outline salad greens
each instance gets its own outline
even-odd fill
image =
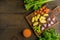
[[[38,40],[59,40],[60,36],[60,35],[55,32],[55,29],[54,29],[50,28],[52,29],[46,30],[44,31],[42,35],[38,37]]]
[[[37,10],[39,8],[44,4],[51,1],[55,1],[53,0],[24,0],[25,5],[25,9],[28,10],[31,8],[33,8],[33,10]]]

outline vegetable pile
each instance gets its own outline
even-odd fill
[[[52,28],[48,30],[45,30],[41,36],[39,36],[37,40],[59,40],[60,36],[60,34],[58,34],[54,31],[56,30]]]
[[[42,5],[48,2],[53,1],[55,0],[24,0],[25,5],[25,9],[28,10],[32,8],[34,10],[36,10],[31,14],[33,14],[31,19],[29,20],[29,24],[31,22],[32,25],[31,25],[35,33],[38,38],[37,40],[59,40],[60,36],[60,35],[55,32],[55,29],[51,28],[48,27],[50,27],[57,23],[57,21],[55,17],[56,16],[53,16],[49,15],[50,9],[46,8],[46,6],[41,7],[43,6]],[[30,14],[28,17],[29,19]],[[47,28],[48,30],[46,30]],[[48,28],[49,28],[50,29],[48,29]],[[41,36],[41,34],[42,34],[42,35]]]
[[[55,17],[50,17],[49,14],[50,9],[49,9],[44,6],[38,10],[32,13],[36,16],[33,16],[31,20],[32,20],[32,24],[34,32],[35,32],[39,35],[47,28],[48,28],[55,24],[57,21]]]
[[[37,10],[38,9],[44,4],[51,1],[55,1],[53,0],[24,0],[25,5],[25,9],[28,10],[31,8],[34,10]]]

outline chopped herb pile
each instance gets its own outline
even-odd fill
[[[44,31],[42,35],[38,37],[38,40],[59,40],[60,36],[60,35],[55,32],[55,29],[54,29],[50,28],[52,29],[46,30]]]
[[[55,1],[53,0],[24,0],[25,5],[25,9],[28,10],[31,8],[34,10],[36,10],[42,6],[44,4],[51,1]]]

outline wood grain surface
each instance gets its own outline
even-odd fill
[[[33,10],[26,11],[24,8],[24,5],[23,0],[0,0],[0,40],[36,40],[36,37],[34,33],[32,31],[32,36],[31,37],[27,39],[23,37],[21,31],[22,33],[22,30],[26,28],[30,28],[31,29],[26,21],[24,17],[31,13]],[[56,29],[56,32],[60,33],[60,14],[56,16],[59,22],[59,24],[55,26],[58,26],[54,29]],[[53,5],[59,5],[60,7],[60,0],[56,0],[55,2],[52,2],[48,4],[52,6],[50,7],[53,7]]]

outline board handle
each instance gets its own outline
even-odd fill
[[[51,16],[50,14],[51,17],[54,16],[58,15],[60,12],[60,6],[58,6],[50,12]]]

